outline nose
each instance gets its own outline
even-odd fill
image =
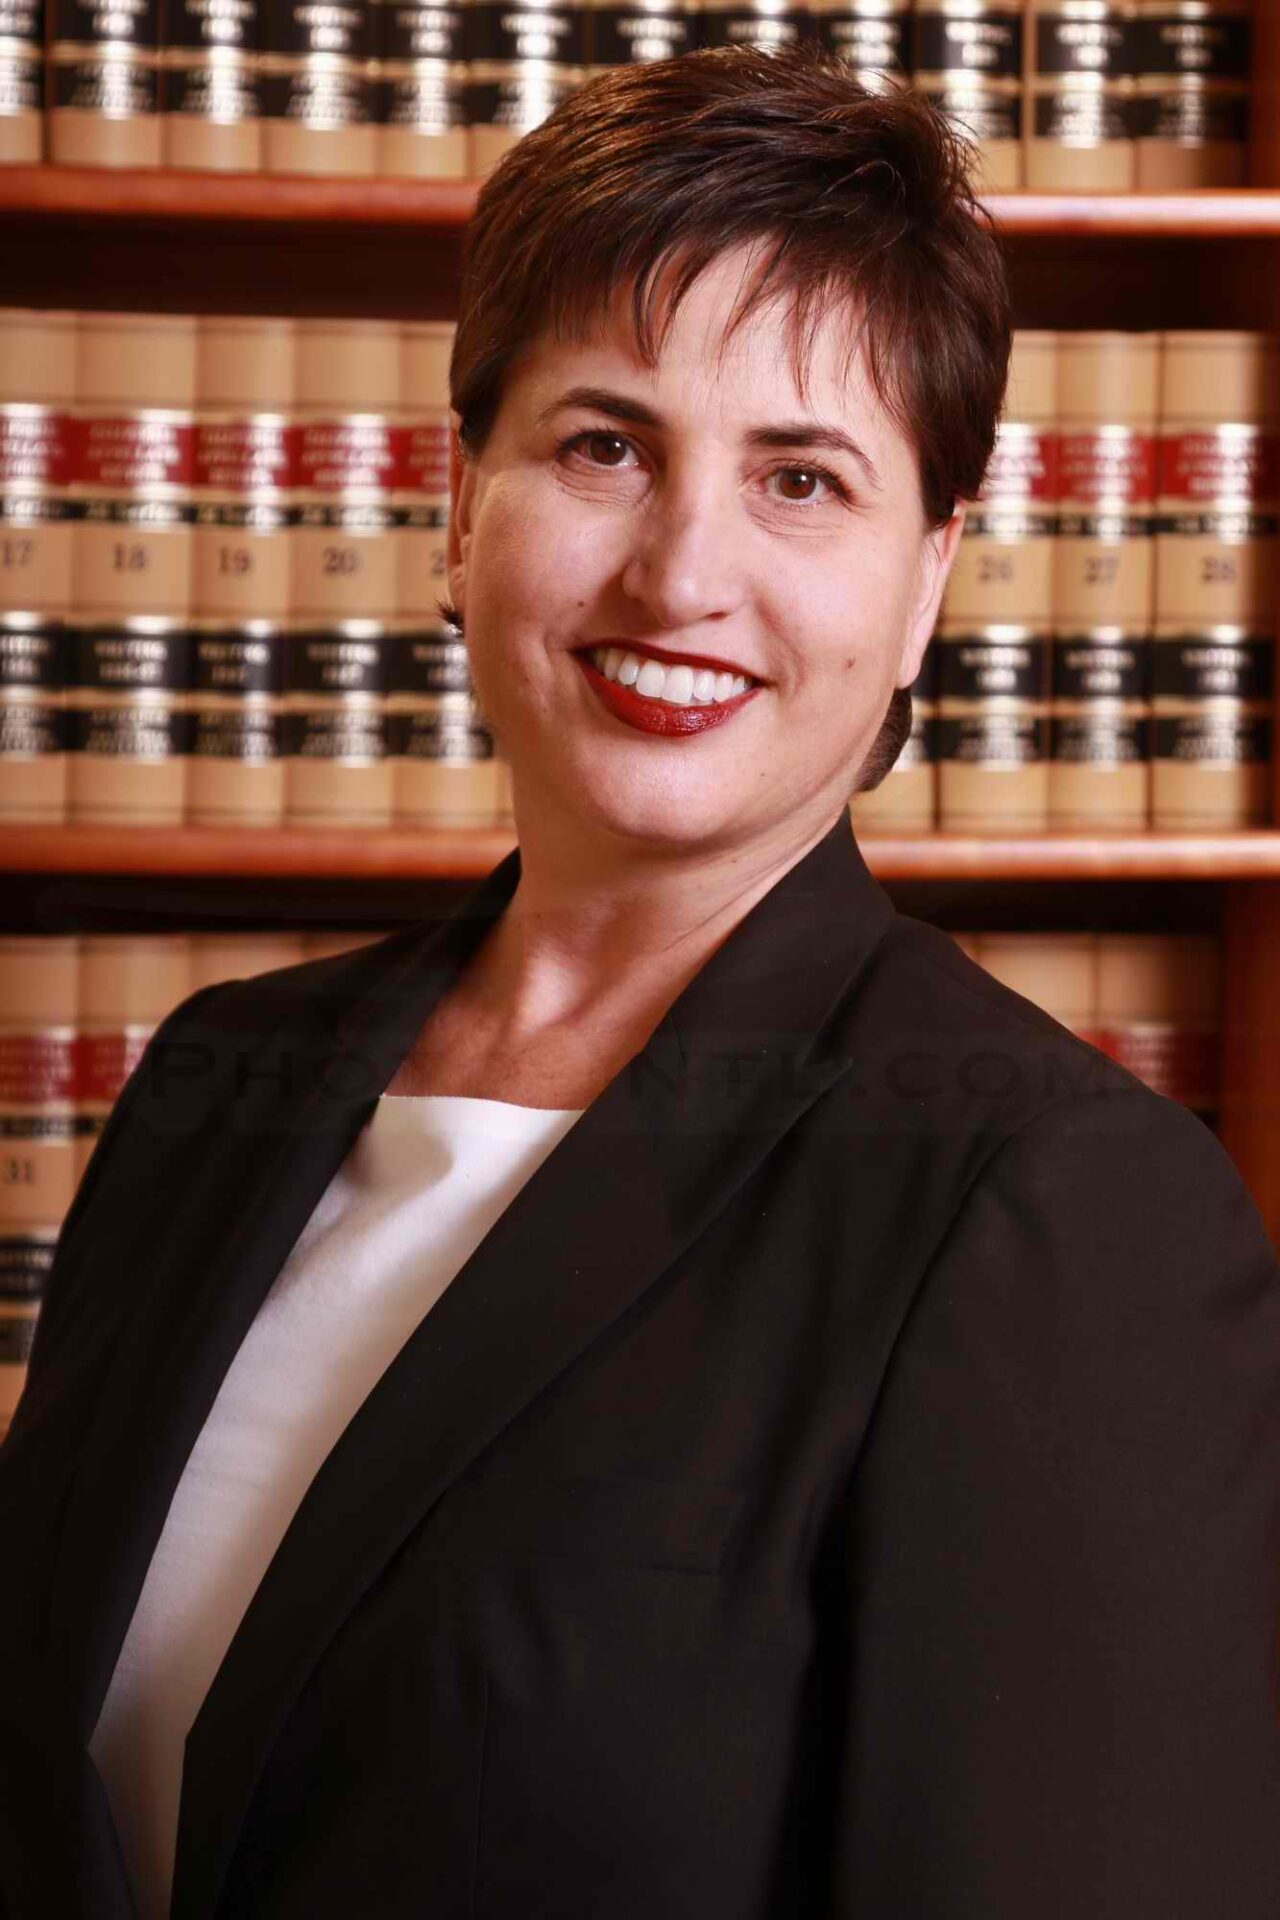
[[[671,631],[730,616],[742,606],[747,586],[744,518],[735,482],[704,470],[697,477],[664,476],[636,523],[635,542],[622,574],[621,587],[657,627]]]

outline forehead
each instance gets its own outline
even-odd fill
[[[891,463],[896,441],[901,458],[913,466],[911,453],[876,392],[860,331],[861,312],[850,299],[818,301],[799,326],[794,296],[787,290],[770,293],[746,310],[760,256],[755,249],[740,249],[718,256],[699,275],[673,310],[665,298],[674,267],[659,281],[654,363],[646,363],[636,330],[630,287],[620,288],[610,302],[564,328],[560,338],[546,330],[531,341],[508,374],[508,391],[536,410],[571,385],[627,382],[627,388],[659,404],[665,418],[737,420],[808,419],[857,429],[871,439]]]

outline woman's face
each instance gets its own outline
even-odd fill
[[[512,770],[518,827],[666,852],[802,845],[825,828],[848,800],[894,689],[914,680],[931,631],[962,515],[938,533],[925,529],[913,449],[876,400],[859,355],[848,383],[843,376],[844,327],[831,317],[814,338],[807,404],[795,386],[784,309],[765,305],[721,348],[748,255],[722,255],[685,296],[653,373],[636,358],[624,316],[587,345],[536,340],[510,371],[489,443],[474,463],[453,458],[449,591],[464,620],[478,696]],[[596,647],[637,656],[639,687],[611,681]],[[726,672],[750,677],[746,698],[726,699]]]

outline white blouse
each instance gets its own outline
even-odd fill
[[[169,1914],[185,1739],[247,1607],[311,1482],[336,1441],[400,1349],[525,1183],[585,1109],[532,1108],[467,1096],[384,1096],[320,1201],[242,1341],[184,1469],[140,1594],[90,1745],[108,1795],[142,1920],[163,1920]]]

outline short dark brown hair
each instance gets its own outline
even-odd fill
[[[941,114],[910,92],[867,90],[840,58],[804,40],[787,50],[715,49],[611,69],[579,89],[505,155],[481,188],[467,236],[460,307],[450,366],[450,391],[463,457],[478,457],[496,420],[508,371],[521,352],[545,332],[560,340],[586,337],[622,289],[629,289],[636,348],[644,365],[655,367],[675,311],[701,272],[724,252],[763,242],[761,269],[737,304],[725,338],[768,298],[786,294],[797,384],[802,395],[816,329],[836,306],[850,314],[849,362],[862,342],[876,396],[916,450],[923,514],[929,527],[945,524],[958,501],[976,498],[990,457],[1006,382],[1012,330],[1003,253],[968,184],[970,150]],[[877,785],[911,732],[911,694],[899,688],[858,777],[858,791]]]

